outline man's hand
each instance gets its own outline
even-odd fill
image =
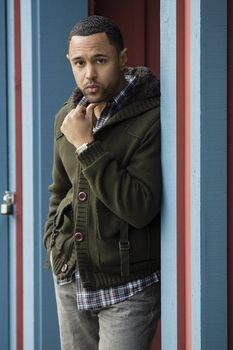
[[[79,105],[74,109],[73,109],[68,113],[63,122],[60,129],[70,143],[73,144],[77,149],[81,145],[85,143],[89,143],[93,141],[93,127],[94,109],[96,106],[96,104],[91,104],[86,107]]]

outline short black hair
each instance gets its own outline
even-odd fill
[[[105,32],[108,38],[110,43],[115,47],[118,53],[120,53],[124,47],[124,44],[122,34],[118,26],[111,20],[102,16],[93,15],[83,19],[74,26],[69,34],[68,39],[68,50],[69,52],[69,47],[72,36],[87,36],[99,33]]]

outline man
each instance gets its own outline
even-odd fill
[[[55,123],[53,182],[49,188],[51,193],[49,213],[45,231],[44,242],[49,254],[53,270],[59,321],[62,350],[92,350],[96,349],[107,350],[149,349],[160,315],[160,283],[159,279],[160,259],[160,212],[161,190],[159,93],[159,83],[148,68],[143,67],[137,68],[126,68],[127,54],[119,28],[109,20],[100,16],[90,16],[76,25],[71,32],[68,39],[68,58],[78,87],[71,97],[58,113]]]

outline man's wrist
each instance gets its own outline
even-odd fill
[[[88,143],[84,143],[76,148],[75,154],[76,153],[78,155],[89,147],[94,141],[93,139],[92,141]]]

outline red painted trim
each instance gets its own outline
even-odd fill
[[[122,0],[118,1],[100,0],[94,0],[94,10],[96,15],[100,15],[105,16],[110,18],[117,23],[120,28],[124,38],[124,44],[127,49],[128,47],[128,60],[127,64],[130,66],[136,66],[145,65],[145,57],[146,53],[145,46],[145,36],[146,32],[145,23],[146,18],[145,17],[145,1],[137,0]],[[91,11],[91,7],[88,9]]]
[[[192,346],[191,335],[191,250],[190,207],[190,115],[190,0],[177,1],[177,92],[177,195],[177,272],[178,276],[177,287],[178,298],[177,302],[178,306],[178,318],[177,322],[178,332],[178,349],[191,350]]]
[[[23,260],[22,227],[22,127],[21,82],[21,51],[20,28],[20,0],[14,0],[14,12],[15,18],[14,27],[15,49],[15,110],[16,138],[16,333],[16,340],[17,350],[23,350]]]
[[[95,14],[95,1],[93,0],[88,0],[88,15],[90,16]]]
[[[146,0],[145,3],[145,64],[152,69],[159,80],[160,76],[160,0]]]
[[[233,349],[233,335],[232,331],[233,327],[233,214],[232,216],[233,210],[233,1],[228,0],[228,349]]]

